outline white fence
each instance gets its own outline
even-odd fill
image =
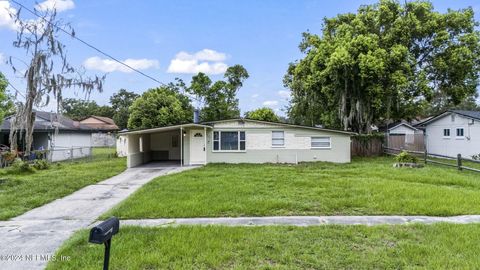
[[[92,147],[62,147],[56,146],[55,148],[48,150],[48,160],[51,162],[63,161],[67,160],[71,160],[90,157],[92,156]]]

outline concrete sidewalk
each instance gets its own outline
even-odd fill
[[[443,217],[419,216],[286,216],[264,217],[246,217],[230,218],[226,217],[220,218],[184,218],[162,219],[121,220],[121,225],[126,225],[150,227],[161,226],[196,225],[214,225],[237,226],[259,226],[278,225],[301,226],[336,225],[365,225],[369,226],[378,225],[398,225],[414,223],[429,224],[444,222],[461,224],[476,223],[480,223],[480,215],[467,215],[463,216]]]
[[[74,232],[80,229],[89,228],[99,216],[123,200],[143,185],[159,176],[183,171],[196,167],[185,167],[171,166],[161,167],[148,165],[128,169],[118,175],[96,184],[85,187],[65,197],[25,213],[8,221],[0,221],[0,269],[43,269],[48,262],[49,256],[53,255],[63,242],[69,238]]]

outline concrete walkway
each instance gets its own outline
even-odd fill
[[[79,229],[90,228],[99,216],[127,197],[139,188],[156,177],[191,169],[196,167],[160,166],[156,164],[145,164],[147,165],[129,169],[122,173],[106,180],[79,190],[72,194],[25,213],[8,221],[0,221],[0,269],[43,269],[48,262],[49,256],[53,255],[63,242]]]
[[[476,223],[480,223],[480,215],[464,215],[466,216],[442,217],[418,216],[286,216],[264,217],[212,218],[186,218],[162,219],[121,220],[121,225],[146,226],[144,227],[165,226],[192,225],[214,225],[237,226],[258,226],[279,225],[302,226],[329,225],[365,225],[369,226],[376,225],[398,225],[414,223],[430,224],[444,222],[461,224]]]

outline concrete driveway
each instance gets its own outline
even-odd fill
[[[66,240],[77,230],[87,228],[102,214],[127,197],[143,185],[159,176],[183,171],[196,167],[180,167],[174,164],[157,164],[153,163],[129,169],[118,175],[96,184],[85,187],[72,194],[25,213],[8,221],[0,221],[0,269],[43,269],[59,247]]]

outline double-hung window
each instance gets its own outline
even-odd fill
[[[446,128],[448,129],[443,129],[443,137],[446,138],[450,138],[450,129]]]
[[[244,131],[213,131],[213,151],[245,151],[246,147],[246,140]]]
[[[456,137],[459,138],[464,138],[464,128],[456,128]]]
[[[329,137],[311,137],[311,148],[320,148],[318,149],[325,148],[331,148],[331,138]]]
[[[272,146],[275,147],[281,147],[285,146],[285,144],[284,131],[272,131]]]

